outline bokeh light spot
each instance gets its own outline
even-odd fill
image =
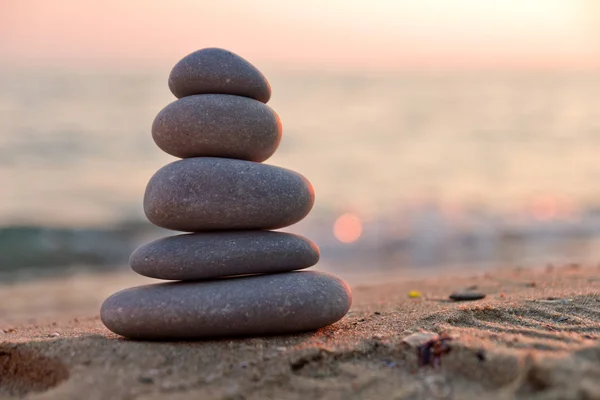
[[[354,242],[359,239],[362,233],[363,228],[362,221],[359,217],[351,213],[345,213],[337,218],[334,224],[333,231],[335,236],[340,242],[345,243],[350,243]]]

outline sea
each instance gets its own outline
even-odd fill
[[[593,261],[600,253],[595,241],[600,228],[600,71],[407,71],[383,73],[343,73],[276,69],[266,72],[274,92],[269,105],[281,116],[284,134],[279,149],[266,163],[294,170],[309,178],[316,192],[316,205],[307,219],[288,230],[312,237],[321,245],[324,259],[347,263],[415,266],[437,264],[518,262],[528,259],[546,262]],[[54,231],[80,241],[83,234],[92,239],[77,246],[93,250],[100,240],[89,232],[104,232],[110,240],[126,226],[154,233],[141,208],[145,184],[158,168],[176,159],[158,150],[149,132],[156,113],[175,99],[166,86],[169,69],[117,70],[2,69],[0,84],[0,249],[18,240],[27,249],[49,241]],[[334,228],[337,218],[350,215],[360,223],[358,236],[348,243],[336,236]],[[0,259],[6,265],[43,265],[48,255],[23,264],[18,254]],[[126,261],[123,255],[109,260],[112,264]],[[111,253],[105,245],[97,254]],[[525,246],[515,253],[513,243]]]

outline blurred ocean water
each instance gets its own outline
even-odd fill
[[[550,220],[580,231],[590,220],[600,199],[600,72],[492,73],[459,72],[356,76],[300,72],[267,71],[274,92],[270,105],[281,117],[284,129],[281,147],[268,162],[303,173],[314,185],[318,203],[308,219],[289,230],[309,234],[326,244],[332,239],[331,227],[337,215],[352,211],[364,220],[363,239],[380,243],[382,238],[430,237],[443,225],[461,233],[480,229],[482,235],[499,232],[500,228]],[[14,225],[76,227],[103,227],[144,220],[141,204],[146,182],[159,167],[175,159],[161,152],[152,141],[150,127],[157,112],[174,99],[166,86],[167,71],[142,72],[30,70],[3,72],[0,77],[0,226]]]
[[[433,191],[444,200],[458,203],[475,200],[494,207],[517,207],[539,195],[561,196],[573,202],[595,201],[600,193],[600,74],[458,74],[409,74],[387,77],[360,77],[296,73],[270,74],[274,95],[269,105],[279,113],[284,127],[284,136],[279,151],[267,162],[300,171],[312,181],[318,197],[317,208],[325,210],[353,208],[385,213],[426,191]],[[156,113],[173,99],[166,85],[167,70],[155,73],[31,72],[6,72],[0,75],[0,177],[3,187],[0,196],[0,225],[19,222],[88,225],[141,217],[141,201],[145,184],[156,169],[175,159],[160,152],[151,139],[150,127]]]

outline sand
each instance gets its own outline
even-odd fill
[[[0,398],[24,397],[30,399],[410,399],[600,399],[600,267],[571,266],[527,270],[503,269],[487,272],[446,273],[436,277],[413,279],[397,277],[386,282],[362,284],[353,281],[354,303],[349,314],[336,324],[316,332],[285,336],[215,340],[191,343],[126,341],[105,330],[98,317],[98,308],[104,297],[118,289],[149,281],[128,271],[101,275],[83,275],[0,287]],[[416,349],[402,341],[410,334],[421,330],[451,335],[450,352],[441,356],[441,366],[419,366]],[[446,297],[453,291],[469,287],[487,293],[486,299],[470,302],[450,302]],[[408,298],[410,290],[420,291],[422,298]]]

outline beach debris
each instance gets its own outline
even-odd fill
[[[432,332],[422,331],[420,332],[414,333],[404,338],[402,341],[409,346],[416,348],[418,362],[420,367],[430,365],[435,368],[439,367],[441,364],[441,356],[450,352],[450,347],[448,342],[452,340],[452,337],[446,333],[438,334]]]
[[[441,356],[449,353],[451,349],[448,342],[452,340],[451,336],[443,334],[430,340],[422,345],[417,347],[417,354],[420,367],[430,365],[435,368],[441,367]]]
[[[563,298],[549,297],[545,299],[533,300],[533,301],[541,303],[552,304],[562,304],[571,303],[573,300],[569,298]]]
[[[49,333],[48,337],[53,338],[59,337],[60,335],[59,333],[55,332],[54,332],[50,334]]]
[[[450,299],[454,301],[471,301],[478,300],[482,299],[486,297],[486,295],[482,293],[471,291],[460,291],[462,292],[458,292],[452,293],[449,297]]]
[[[412,333],[402,339],[402,342],[412,347],[417,347],[424,344],[433,339],[439,336],[439,335],[433,332],[423,331]]]
[[[422,293],[418,291],[414,290],[412,290],[408,292],[408,297],[411,298],[420,298],[422,297]]]

